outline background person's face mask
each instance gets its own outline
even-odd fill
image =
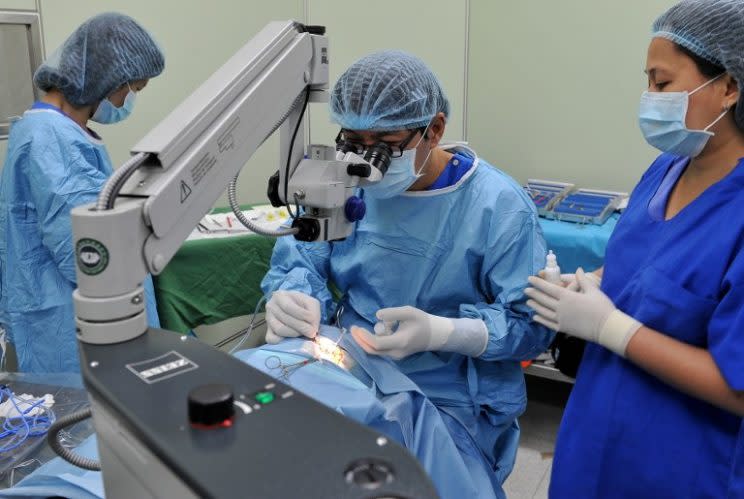
[[[416,153],[420,144],[424,139],[428,130],[428,125],[418,142],[413,148],[404,150],[400,157],[392,159],[387,171],[380,182],[370,185],[364,187],[364,191],[370,196],[379,199],[388,199],[399,195],[407,190],[419,178],[424,174],[420,173],[427,162],[431,153],[431,149],[418,171],[416,170],[415,165]]]
[[[111,124],[119,122],[127,118],[132,113],[136,98],[136,93],[130,88],[122,106],[121,107],[117,107],[107,98],[101,101],[91,119],[102,124]]]
[[[715,134],[708,130],[724,117],[729,110],[728,108],[708,126],[703,130],[689,130],[686,125],[686,117],[689,104],[689,96],[714,82],[724,75],[720,75],[703,84],[691,92],[644,92],[641,97],[639,116],[639,124],[646,141],[652,146],[664,152],[687,157],[696,157],[701,153],[708,141]]]

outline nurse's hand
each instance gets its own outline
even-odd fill
[[[537,312],[533,320],[554,330],[566,333],[601,345],[624,357],[627,345],[633,335],[641,327],[641,323],[617,309],[610,299],[600,290],[595,280],[588,277],[581,268],[576,271],[576,280],[579,290],[574,290],[550,283],[537,277],[530,277],[528,280],[533,287],[527,288],[525,292],[529,298],[527,305]]]
[[[283,338],[304,336],[310,338],[314,338],[319,330],[321,314],[320,309],[320,302],[315,298],[304,293],[295,291],[275,291],[266,305],[266,314],[267,330],[265,338],[266,342],[272,344],[279,343]]]
[[[380,309],[376,315],[379,322],[375,326],[375,335],[360,327],[352,327],[350,331],[353,337],[366,352],[373,355],[385,355],[397,360],[416,353],[427,351],[448,351],[478,358],[485,350],[488,340],[488,330],[483,320],[466,318],[452,319],[429,314],[412,306],[400,307]]]
[[[573,291],[579,291],[579,285],[576,279],[576,274],[572,273],[565,273],[560,276],[561,280],[561,284],[563,287]],[[593,272],[583,274],[592,281],[599,287],[601,283],[601,277]],[[539,278],[545,279],[544,270],[540,270],[538,274]]]

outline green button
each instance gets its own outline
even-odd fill
[[[269,404],[274,401],[275,397],[275,393],[268,391],[264,391],[262,392],[258,392],[254,397],[256,401],[263,405]]]

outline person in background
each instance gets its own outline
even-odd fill
[[[340,327],[350,328],[355,341],[369,354],[389,356],[437,407],[472,474],[477,497],[504,497],[502,485],[514,465],[519,435],[517,419],[526,405],[525,381],[519,361],[532,358],[545,350],[553,337],[547,328],[532,323],[524,294],[526,278],[544,266],[546,250],[534,205],[516,182],[465,147],[440,147],[449,114],[449,103],[436,76],[420,59],[400,51],[386,51],[363,57],[343,73],[331,92],[331,117],[341,128],[336,142],[359,153],[381,141],[392,150],[392,161],[382,181],[359,190],[366,204],[366,214],[346,241],[323,243],[303,243],[287,237],[278,240],[262,287],[268,297],[266,342],[275,343],[286,337],[315,337],[321,323],[328,323],[341,306]],[[341,298],[336,302],[331,290],[338,290]]]
[[[740,0],[683,0],[656,20],[647,57],[648,91],[641,96],[640,128],[648,143],[663,151],[637,184],[608,244],[604,268],[591,279],[581,269],[567,288],[532,277],[527,292],[539,323],[588,341],[558,435],[550,489],[552,498],[744,498],[744,132],[744,2]]]
[[[23,372],[70,372],[79,370],[72,293],[76,286],[75,262],[70,213],[73,207],[93,202],[114,169],[103,141],[88,125],[90,120],[103,124],[119,123],[132,112],[137,93],[145,88],[149,80],[164,70],[164,56],[152,36],[132,18],[118,13],[104,13],[86,20],[34,74],[34,84],[46,93],[11,128],[6,159],[0,180],[0,325],[6,329],[17,355],[19,370]],[[155,327],[159,326],[151,279],[145,283],[149,323]]]

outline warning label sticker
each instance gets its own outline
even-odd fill
[[[180,203],[184,203],[187,198],[191,195],[192,191],[192,190],[186,182],[182,180],[180,186]]]
[[[236,117],[228,126],[227,128],[218,139],[219,152],[223,153],[230,150],[234,148],[235,144],[235,140],[234,133],[237,128],[240,124],[240,118]]]
[[[173,377],[198,368],[199,366],[174,350],[158,357],[135,363],[127,364],[126,367],[137,376],[146,383],[151,384]]]
[[[194,186],[197,186],[201,181],[209,172],[217,162],[216,158],[211,154],[206,154],[191,170],[191,177]]]

